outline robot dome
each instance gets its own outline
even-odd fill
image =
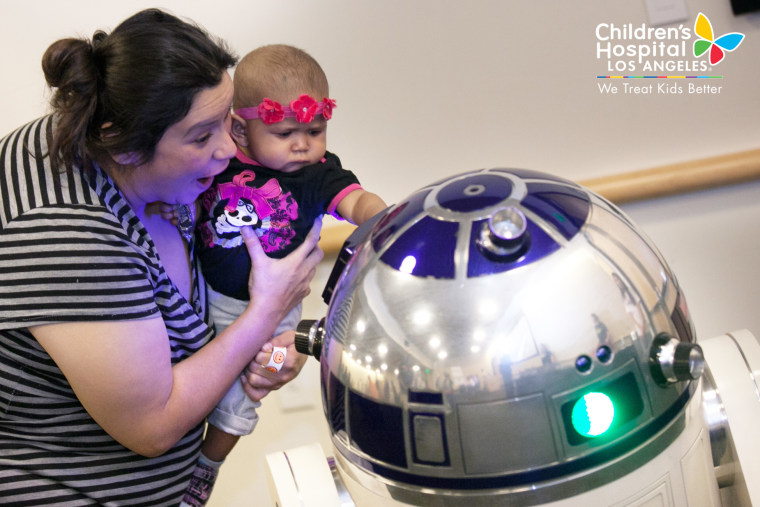
[[[344,246],[324,295],[330,304],[325,319],[309,322],[309,340],[298,345],[319,358],[323,403],[339,467],[356,483],[410,505],[492,505],[503,497],[512,505],[534,505],[586,491],[611,482],[648,462],[679,438],[687,424],[704,362],[679,284],[657,249],[618,208],[598,195],[568,180],[529,170],[487,169],[457,175],[424,187],[357,229]]]

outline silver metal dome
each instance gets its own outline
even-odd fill
[[[410,504],[490,505],[501,495],[509,495],[510,504],[533,504],[582,491],[610,481],[645,462],[673,441],[683,424],[684,409],[694,393],[703,362],[683,296],[675,278],[656,248],[616,206],[576,184],[547,174],[524,170],[492,169],[462,174],[424,187],[356,231],[346,243],[326,292],[329,302],[327,317],[311,327],[306,349],[320,356],[324,407],[339,463],[356,481]]]

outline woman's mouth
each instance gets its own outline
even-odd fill
[[[210,187],[213,183],[214,178],[225,171],[229,163],[228,159],[215,173],[210,176],[203,177],[197,179],[198,183],[206,189]]]
[[[206,189],[210,187],[212,185],[214,177],[210,176],[211,177],[206,177],[200,178],[197,180],[200,185],[204,188]]]

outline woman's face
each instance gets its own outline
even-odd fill
[[[233,93],[233,84],[226,71],[220,84],[213,88],[204,89],[194,97],[190,111],[184,118],[167,129],[157,145],[154,155],[150,161],[138,167],[127,176],[127,189],[122,188],[133,207],[156,202],[163,202],[171,204],[191,203],[212,184],[213,177],[223,172],[236,152],[236,147],[230,135],[231,120],[230,109]]]

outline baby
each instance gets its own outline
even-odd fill
[[[234,72],[234,87],[232,135],[238,147],[237,156],[203,196],[198,228],[200,262],[208,285],[211,314],[219,333],[248,307],[248,282],[250,259],[240,234],[240,226],[251,226],[259,237],[265,252],[272,257],[283,257],[300,244],[316,219],[327,213],[360,225],[388,207],[380,197],[363,189],[353,173],[343,168],[337,156],[326,151],[326,129],[337,103],[329,97],[328,81],[320,65],[304,51],[287,45],[271,45],[256,49],[242,59]],[[251,433],[258,419],[255,409],[260,405],[246,396],[240,384],[236,383],[210,416],[200,462],[217,469],[241,436]],[[270,367],[277,372],[289,351],[294,352],[294,331],[301,318],[300,304],[280,324],[271,343],[274,347]],[[202,505],[210,492],[213,477],[207,482],[200,475],[184,499],[188,505]]]

